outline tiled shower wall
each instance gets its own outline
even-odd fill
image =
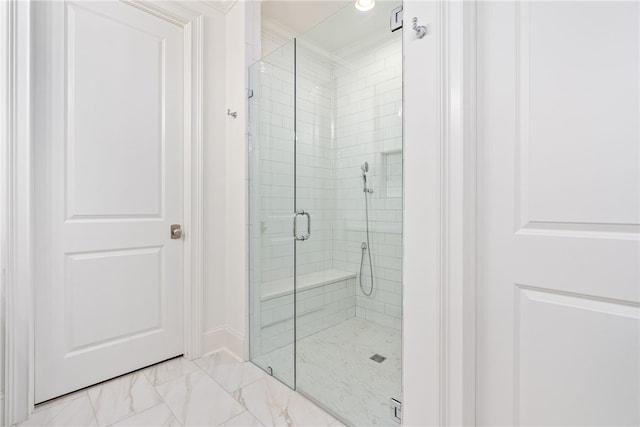
[[[291,213],[293,209],[294,170],[293,166],[294,108],[294,83],[293,44],[291,43],[274,52],[269,58],[261,61],[252,69],[252,82],[254,97],[250,99],[250,103],[258,103],[251,110],[251,145],[250,150],[252,174],[257,178],[252,184],[252,211],[251,226],[252,248],[259,248],[259,253],[255,254],[261,262],[251,265],[258,267],[255,272],[261,283],[293,276],[293,245],[291,237]]]
[[[250,294],[251,304],[252,355],[259,355],[293,342],[293,294],[268,302],[276,307],[266,311],[261,288],[269,287],[268,283],[280,282],[285,289],[293,290],[294,262],[294,241],[292,237],[293,209],[309,211],[312,216],[312,239],[297,244],[296,265],[298,274],[305,274],[331,269],[333,264],[334,164],[331,130],[332,118],[332,65],[319,60],[310,52],[298,51],[294,78],[294,52],[292,43],[275,50],[252,68],[251,81],[253,88],[250,146],[250,183],[251,213],[250,224],[251,252],[250,275],[253,286]],[[351,291],[349,304],[327,300],[322,314],[319,306],[313,314],[298,310],[299,320],[309,331],[318,330],[335,321],[337,307],[343,318],[355,316],[354,299]],[[294,154],[294,83],[297,83],[295,118],[297,141]],[[298,294],[298,301],[304,306],[306,296],[314,294],[315,290]],[[306,231],[306,221],[298,219],[299,235]],[[295,174],[297,195],[294,207],[294,155],[297,162]]]
[[[293,84],[294,80],[293,43],[288,43],[251,67],[249,71],[250,87],[254,94],[249,100],[249,169],[250,207],[249,228],[250,242],[249,271],[251,286],[249,294],[250,302],[250,338],[252,359],[269,350],[269,338],[263,329],[263,305],[261,288],[263,283],[277,279],[290,278],[293,288],[293,245],[290,229],[290,220],[293,209],[293,153],[294,111]],[[286,305],[293,307],[293,294],[286,298]],[[290,332],[288,339],[291,343],[295,334]]]
[[[258,124],[255,131],[259,133],[251,154],[255,160],[252,173],[260,179],[255,185],[258,197],[253,198],[254,210],[259,215],[251,221],[256,230],[252,230],[253,244],[259,244],[261,251],[260,282],[269,282],[293,277],[293,259],[292,220],[294,188],[294,116],[293,99],[294,89],[292,49],[277,49],[259,64],[261,72],[257,73],[259,81],[254,83],[260,105],[253,109],[261,116],[255,118]],[[311,212],[313,238],[304,242],[297,255],[297,273],[304,274],[332,268],[334,178],[333,142],[331,136],[332,111],[331,106],[331,65],[318,60],[298,50],[296,69],[297,89],[296,121],[297,129],[296,161],[297,196],[296,208]],[[298,222],[299,234],[306,230],[306,222],[301,218]]]
[[[297,127],[297,195],[296,208],[310,212],[312,217],[312,239],[298,244],[297,261],[298,275],[334,268],[353,273],[360,272],[361,244],[366,241],[365,203],[360,166],[365,160],[370,164],[369,183],[374,192],[368,195],[374,290],[371,296],[364,296],[359,287],[359,277],[355,282],[356,307],[354,311],[341,313],[346,318],[355,315],[379,324],[401,329],[402,147],[401,39],[399,34],[390,41],[370,48],[358,48],[333,58],[318,53],[311,47],[298,42],[296,67],[297,87],[296,123]],[[253,252],[251,270],[252,282],[264,283],[290,278],[293,288],[293,242],[291,238],[294,182],[293,105],[293,48],[278,49],[262,62],[259,82],[253,81],[260,105],[251,109],[260,116],[251,118],[259,137],[252,146],[252,176],[260,178],[252,183],[252,205],[251,232]],[[252,328],[260,327],[260,302],[253,291],[252,302]],[[293,338],[293,330],[265,331],[265,335],[277,334],[281,344]],[[362,283],[367,292],[370,286],[369,260],[365,252]],[[305,220],[299,220],[300,231],[305,228]],[[272,343],[265,343],[265,350],[273,347]]]
[[[296,209],[308,211],[311,215],[311,226],[312,239],[298,243],[296,258],[297,274],[305,274],[333,268],[333,248],[334,242],[333,225],[335,217],[334,142],[332,138],[333,111],[332,106],[332,64],[298,42],[296,61],[296,133],[297,137],[296,152]],[[303,230],[306,222],[301,219],[300,226]]]
[[[366,160],[369,164],[368,182],[374,193],[368,194],[370,249],[372,256],[374,289],[371,296],[365,296],[359,286],[359,276],[356,285],[356,316],[389,327],[401,329],[402,283],[401,268],[402,262],[402,49],[401,33],[397,34],[384,44],[361,50],[355,55],[348,55],[348,60],[335,68],[336,104],[335,108],[336,188],[333,266],[338,269],[359,272],[362,253],[361,246],[366,240],[365,202],[361,166]],[[368,256],[365,252],[362,274],[362,285],[368,294],[371,284]]]

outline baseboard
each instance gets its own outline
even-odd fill
[[[243,336],[231,328],[224,326],[205,331],[204,338],[204,346],[203,350],[205,355],[211,353],[221,350],[226,350],[241,360],[246,360],[245,350],[245,340]]]

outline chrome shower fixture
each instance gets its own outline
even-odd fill
[[[374,282],[372,258],[370,247],[369,212],[367,194],[373,193],[373,189],[367,188],[367,173],[369,169],[368,162],[365,161],[361,166],[362,173],[363,173],[365,206],[366,230],[366,241],[361,243],[361,259],[359,275],[359,283],[362,293],[366,296],[371,296],[374,289]],[[368,254],[370,278],[370,287],[367,292],[363,283],[363,270],[365,257],[365,253]]]
[[[369,165],[367,161],[365,161],[361,166],[363,182],[364,182],[363,192],[368,193],[373,193],[373,189],[367,187],[367,174],[369,170]]]

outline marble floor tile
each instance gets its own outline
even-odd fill
[[[165,403],[154,407],[153,407],[144,411],[113,424],[112,426],[123,427],[151,426],[156,427],[180,427],[180,424]]]
[[[234,397],[245,407],[258,418],[260,422],[266,426],[302,426],[311,427],[320,426],[325,427],[334,422],[334,418],[300,395],[273,378],[265,377],[234,392]]]
[[[340,324],[298,341],[297,389],[337,414],[351,425],[360,426],[398,426],[390,419],[389,399],[395,398],[401,401],[401,334],[397,330],[376,325],[361,318],[352,318]],[[381,363],[377,363],[369,358],[376,353],[387,358]]]
[[[354,318],[298,341],[298,393],[292,390],[251,363],[240,361],[224,351],[194,361],[178,358],[52,401],[38,407],[29,420],[18,426],[96,426],[100,425],[137,426],[268,426],[341,427],[345,425],[312,402],[317,402],[341,417],[350,426],[397,426],[389,419],[389,397],[401,398],[400,380],[401,344],[399,331],[374,325],[362,319]],[[264,363],[293,362],[293,348],[285,347],[263,356]],[[377,363],[368,358],[376,352],[386,357],[385,362]]]
[[[246,411],[228,420],[221,425],[221,427],[263,427],[263,425],[250,411]]]
[[[182,425],[187,426],[215,426],[243,412],[245,409],[237,402],[218,384],[200,369],[185,376],[163,384],[156,388],[166,403]]]
[[[193,362],[182,357],[178,357],[149,367],[142,370],[142,371],[152,385],[156,386],[183,376],[191,372],[198,370],[198,366]]]
[[[85,395],[35,412],[28,420],[18,425],[18,427],[39,426],[52,426],[67,427],[86,426],[93,427],[98,425],[92,406],[89,398]]]
[[[99,385],[92,387],[88,390],[88,395],[95,412],[98,422],[101,426],[105,425],[109,425],[130,416],[160,404],[161,400],[154,388],[142,372],[139,371],[134,373],[108,381]]]
[[[392,397],[401,400],[401,333],[395,329],[379,326],[360,318],[353,318],[299,340],[297,346],[296,386],[299,391],[330,410],[353,426],[397,426],[390,418],[389,401]],[[266,366],[274,366],[274,377],[278,374],[275,368],[293,365],[294,346],[288,345],[254,359],[256,363]],[[368,358],[377,353],[387,358],[381,364]]]
[[[264,372],[251,363],[247,363],[240,361],[225,351],[219,351],[208,356],[196,360],[195,363],[206,373],[223,387],[227,392],[231,393],[267,375]]]

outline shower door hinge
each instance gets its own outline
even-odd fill
[[[391,11],[390,24],[390,28],[391,32],[395,32],[403,27],[403,6],[399,6]]]
[[[247,91],[248,98],[252,98],[254,94],[253,90],[249,89]]]
[[[401,402],[391,397],[390,402],[390,413],[391,419],[397,423],[401,423],[402,416],[401,407],[402,406]]]

